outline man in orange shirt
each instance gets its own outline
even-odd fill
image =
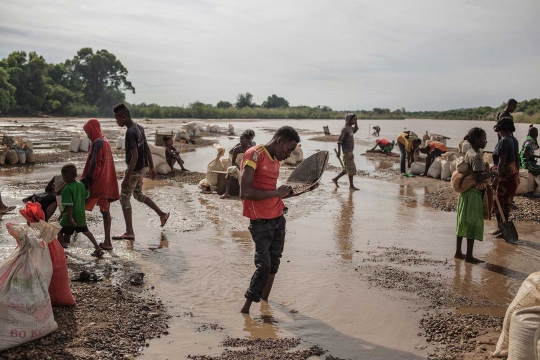
[[[265,145],[259,145],[252,147],[245,152],[241,165],[240,195],[243,205],[243,215],[250,219],[249,229],[255,244],[255,263],[256,269],[251,279],[250,285],[245,294],[246,301],[241,311],[243,313],[248,314],[252,302],[260,302],[261,299],[267,301],[274,279],[279,267],[284,246],[286,221],[283,215],[285,207],[282,199],[292,195],[292,190],[290,186],[283,185],[277,188],[277,182],[279,175],[280,161],[287,159],[300,141],[299,135],[292,127],[284,126],[277,130],[271,141]]]
[[[429,169],[435,158],[439,157],[443,154],[447,152],[447,148],[446,145],[440,142],[436,141],[431,141],[428,145],[421,149],[420,150],[421,153],[427,154],[426,162],[426,166],[424,175],[427,175],[427,173]]]

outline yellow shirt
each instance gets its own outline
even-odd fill
[[[418,138],[416,134],[414,132],[410,132],[408,140],[407,137],[406,139],[407,133],[403,132],[397,138],[397,142],[402,144],[403,145],[404,145],[407,152],[411,152],[414,140]]]

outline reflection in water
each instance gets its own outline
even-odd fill
[[[393,168],[394,164],[395,163],[383,161],[378,161],[376,162],[375,163],[375,169],[378,170],[390,169]]]
[[[337,245],[343,259],[348,260],[352,260],[352,252],[353,244],[351,239],[353,232],[352,223],[353,225],[354,212],[353,193],[349,192],[347,201],[340,200],[340,207],[339,218],[335,222],[335,234]]]
[[[278,337],[277,333],[278,333],[279,328],[274,324],[278,324],[274,317],[273,311],[269,304],[264,301],[261,301],[261,307],[260,309],[262,314],[260,317],[253,319],[249,314],[243,314],[245,322],[243,330],[251,334],[247,338],[254,339],[259,338],[263,339],[272,338],[274,339]]]

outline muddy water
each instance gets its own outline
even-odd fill
[[[75,240],[69,255],[72,260],[83,262],[128,260],[139,262],[147,275],[146,286],[155,285],[155,291],[171,308],[172,319],[170,335],[153,340],[142,359],[177,359],[189,354],[217,354],[224,350],[217,345],[226,336],[255,338],[302,337],[305,346],[319,344],[335,356],[356,359],[424,359],[427,351],[418,349],[426,342],[418,336],[418,321],[422,314],[413,296],[369,287],[357,267],[362,265],[370,252],[380,251],[380,247],[393,246],[427,251],[431,259],[447,261],[449,265],[434,268],[451,279],[456,289],[482,299],[492,299],[497,306],[484,308],[462,308],[455,311],[502,315],[523,279],[537,269],[540,247],[539,227],[526,224],[517,224],[524,245],[512,246],[489,237],[475,245],[476,256],[486,260],[486,264],[474,266],[452,260],[455,247],[455,214],[435,211],[424,205],[425,187],[414,187],[358,178],[356,182],[361,191],[350,194],[345,185],[336,191],[330,183],[333,173],[326,172],[319,189],[304,196],[286,201],[289,208],[287,244],[269,303],[254,304],[250,316],[240,315],[239,310],[253,270],[253,245],[238,200],[219,200],[218,196],[199,194],[196,187],[163,181],[145,183],[145,191],[164,209],[171,210],[172,218],[163,231],[158,226],[158,219],[152,211],[133,201],[134,221],[137,237],[135,242],[114,241],[115,250],[103,260],[91,259],[89,242],[81,237]],[[335,144],[307,140],[328,124],[332,133],[339,131],[343,121],[275,121],[232,122],[238,132],[250,127],[256,131],[256,142],[263,143],[270,139],[273,129],[286,124],[302,129],[304,155],[308,155],[319,149],[333,151]],[[490,129],[493,123],[407,120],[370,122],[381,126],[383,137],[393,139],[405,127],[420,134],[425,129],[452,137],[448,144],[454,147],[472,125]],[[16,204],[23,195],[34,192],[33,181],[46,181],[60,170],[60,164],[3,172],[1,179],[3,200],[8,204]],[[205,172],[206,165],[215,155],[215,149],[203,148],[183,156],[189,169]],[[368,122],[360,122],[356,155],[373,145],[374,139],[368,139]],[[13,241],[2,227],[0,245],[0,260],[13,249]],[[155,130],[172,129],[179,125],[170,121],[157,121],[146,125],[148,135]],[[123,231],[120,205],[112,204],[113,232]],[[361,156],[356,156],[358,168],[369,171],[389,164],[372,162]],[[223,137],[218,140],[226,149],[238,141],[234,138]],[[99,221],[89,227],[101,242],[101,225]],[[517,137],[522,139],[527,126],[518,124]],[[18,215],[5,215],[3,221],[22,221]],[[205,329],[202,324],[219,324],[218,330]],[[29,182],[26,187],[12,185],[23,180]],[[490,144],[494,146],[494,135],[488,131]],[[126,167],[118,158],[118,170]],[[486,234],[494,225],[486,222]],[[338,166],[334,155],[329,163]],[[76,132],[77,126],[70,122],[71,129]],[[104,125],[116,126],[111,120]]]

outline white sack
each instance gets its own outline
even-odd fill
[[[169,165],[165,162],[159,165],[160,166],[155,167],[157,173],[163,175],[169,174],[172,171]]]
[[[451,169],[451,161],[443,160],[441,162],[441,179],[447,179],[451,178],[452,174]]]
[[[436,179],[441,177],[441,173],[442,167],[441,160],[440,158],[436,158],[432,163],[427,173],[428,178],[429,177],[436,178]]]
[[[91,142],[89,138],[87,137],[83,137],[85,138],[82,138],[80,143],[79,150],[79,151],[84,152],[88,152],[90,147]]]
[[[156,154],[151,154],[153,163],[155,169],[160,165],[164,163],[166,163],[166,159]]]
[[[524,281],[518,291],[514,299],[507,309],[503,324],[503,328],[494,352],[493,356],[498,357],[503,357],[508,356],[509,336],[512,315],[519,310],[536,306],[540,306],[540,272],[536,272],[529,275]]]
[[[411,165],[410,169],[410,173],[414,175],[420,175],[424,173],[426,165],[424,163],[414,162]]]
[[[209,185],[213,187],[218,185],[218,175],[212,171],[225,171],[226,169],[221,160],[221,157],[225,154],[225,150],[222,146],[218,144],[214,144],[214,148],[217,150],[217,154],[216,158],[209,163],[207,167],[206,178]]]
[[[81,142],[81,138],[80,137],[76,137],[71,140],[69,148],[70,152],[78,152],[80,147]]]
[[[33,230],[26,224],[18,224],[8,223],[6,226],[10,234],[16,239],[18,246],[0,268],[0,319],[0,351],[2,351],[45,336],[57,329],[58,325],[54,319],[51,302],[48,290],[53,272],[53,268],[49,251],[46,241],[37,238],[37,232]]]
[[[511,318],[510,325],[509,339],[508,358],[507,360],[530,360],[535,359],[536,348],[535,335],[540,323],[540,307],[532,307],[519,310],[514,313]]]
[[[166,151],[165,147],[157,146],[148,143],[148,146],[151,154],[161,156],[159,157],[165,158],[166,156]]]

